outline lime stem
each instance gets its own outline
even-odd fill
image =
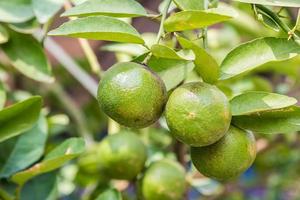
[[[206,50],[208,47],[208,36],[207,34],[208,28],[203,28],[202,31],[203,44],[203,48]],[[204,0],[204,6],[203,4],[204,10],[207,10],[209,5],[209,0]]]
[[[160,25],[159,31],[156,39],[156,44],[159,44],[160,40],[162,37],[165,31],[164,30],[164,23],[166,19],[168,12],[170,6],[172,1],[171,0],[167,0],[167,2],[165,8],[163,9],[162,16],[161,20]]]
[[[159,44],[159,43],[165,32],[164,27],[164,23],[166,19],[170,5],[171,5],[172,0],[167,0],[166,5],[162,12],[162,16],[159,29],[155,43],[155,44]],[[151,51],[146,57],[142,63],[143,64],[147,64],[147,63],[151,57],[152,55]]]

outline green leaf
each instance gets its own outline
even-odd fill
[[[43,24],[47,22],[60,10],[63,5],[65,1],[66,0],[32,0],[32,5],[34,13],[37,18],[39,22]]]
[[[193,60],[193,58],[185,58],[179,54],[174,50],[167,46],[158,44],[156,44],[151,47],[151,51],[154,56],[161,58],[171,59],[180,60]]]
[[[280,30],[280,27],[279,26],[270,16],[265,14],[266,13],[261,12],[263,13],[259,13],[258,16],[258,20],[261,21],[264,26],[268,28],[277,32],[281,31]]]
[[[300,64],[299,66],[300,61],[300,57],[299,55],[295,57],[288,60],[283,61],[271,62],[268,63],[263,65],[255,70],[254,69],[254,73],[274,73],[282,75],[289,76],[289,78],[298,79],[300,79],[300,72],[299,74],[300,68]]]
[[[96,199],[97,200],[122,200],[122,198],[121,194],[118,190],[114,189],[108,189],[106,190],[99,195]]]
[[[30,168],[24,171],[22,171],[16,174],[12,177],[12,181],[19,184],[20,185],[22,185],[29,180],[38,175],[55,170],[63,165],[67,162],[73,159],[85,151],[85,143],[83,139],[79,138],[70,138],[57,147],[48,154],[46,156],[41,162],[36,164]]]
[[[0,149],[0,170],[3,167],[7,159],[7,157],[13,150],[14,146],[17,141],[18,137],[15,137],[10,139],[3,141],[5,142],[1,142]]]
[[[68,36],[78,38],[83,38],[97,40],[103,40],[119,42],[124,42],[133,43],[144,44],[144,40],[143,40],[138,32],[130,25],[121,20],[110,17],[104,16],[98,16],[96,17],[89,17],[76,19],[68,22],[64,24],[58,28],[50,32],[49,31],[49,35],[56,36]]]
[[[41,45],[38,41],[31,36],[14,32],[10,32],[11,40],[1,46],[6,55],[8,56],[13,66],[22,73],[28,77],[34,80],[48,83],[53,81],[54,79],[52,76],[51,70],[49,62]]]
[[[232,123],[237,126],[244,129],[252,131],[258,133],[267,134],[288,133],[292,133],[300,130],[300,108],[295,106],[290,107],[277,110],[273,110],[254,114],[250,115],[237,116],[233,117]]]
[[[5,27],[0,24],[0,44],[6,43],[9,39],[9,34]]]
[[[240,94],[243,93],[250,91],[256,91],[271,92],[274,90],[273,89],[272,85],[268,79],[263,78],[260,76],[251,75],[251,76],[244,77],[241,79],[232,80],[224,82],[219,82],[219,85],[222,85],[226,87],[229,87],[232,91],[233,92],[231,98]]]
[[[193,51],[196,57],[194,62],[195,64],[195,69],[197,73],[201,76],[204,81],[209,83],[213,83],[217,82],[219,75],[219,66],[215,59],[203,49],[193,42],[186,39],[180,36],[177,36],[177,39],[180,44],[183,48],[190,49]]]
[[[238,75],[242,73],[247,72],[256,68],[262,65],[272,61],[280,61],[289,59],[294,57],[300,54],[300,46],[295,42],[291,40],[288,40],[284,38],[279,38],[265,37],[267,38],[262,38],[251,41],[243,44],[239,46],[233,50],[228,54],[224,60],[221,65],[221,80],[225,80]]]
[[[176,13],[172,15],[168,18],[167,19],[164,24],[164,27],[167,32],[171,32],[188,30],[192,30],[202,28],[216,24],[225,21],[232,19],[236,14],[237,13],[233,10],[232,10],[227,7],[221,7],[200,11],[196,10],[191,10],[183,11]]]
[[[186,78],[189,72],[193,70],[194,66],[193,62],[189,61],[181,60],[168,59],[162,58],[158,58],[154,56],[152,56],[148,62],[148,66],[161,77],[165,84],[168,91],[174,88],[184,81]]]
[[[237,31],[244,37],[255,38],[269,35],[273,33],[274,32],[270,30],[265,28],[262,24],[246,11],[241,10],[237,10],[238,14],[238,17],[237,17],[232,20],[228,21],[228,25],[229,24],[234,27],[236,31]]]
[[[15,104],[0,111],[0,142],[1,142],[8,139],[18,135],[29,129],[34,125],[38,118],[42,105],[42,98],[38,96],[36,96],[28,99],[19,103]]]
[[[294,98],[283,95],[272,93],[257,91],[251,91],[242,94],[235,97],[230,101],[232,114],[233,116],[246,115],[252,114],[254,113],[272,110],[277,109],[285,108],[296,104],[297,102],[298,101]]]
[[[43,174],[31,180],[27,183],[26,183],[22,189],[21,193],[20,197],[21,196],[20,200],[56,200],[58,199],[57,194],[57,172],[50,172],[52,173]]]
[[[136,44],[119,43],[115,43],[113,44],[108,44],[101,47],[102,52],[103,51],[106,51],[118,53],[123,53],[132,56],[137,56],[148,51],[146,48],[140,45]]]
[[[4,107],[6,100],[6,93],[3,86],[1,82],[0,83],[0,110]]]
[[[102,15],[116,17],[131,17],[146,16],[147,14],[145,10],[137,1],[133,0],[121,0],[123,1],[117,0],[90,0],[81,4],[66,11],[62,16],[89,16]]]
[[[5,164],[0,171],[0,178],[7,178],[19,171],[22,170],[31,165],[35,162],[43,155],[48,131],[47,122],[44,116],[40,116],[38,122],[29,130],[23,133],[18,139],[14,147],[13,151],[9,154]]]
[[[34,19],[21,23],[14,23],[8,24],[9,28],[10,28],[15,31],[21,33],[28,34],[32,34],[36,32],[40,27],[40,25],[36,19]]]
[[[10,23],[20,23],[29,20],[35,16],[31,7],[31,0],[3,0],[1,1],[0,2],[0,20],[1,22]]]
[[[254,4],[258,4],[274,6],[292,7],[300,7],[300,3],[299,0],[233,0],[236,1],[246,3]]]
[[[176,5],[182,10],[204,10],[204,0],[173,0]]]

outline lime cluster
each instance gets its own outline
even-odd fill
[[[185,173],[182,166],[174,161],[166,159],[154,162],[148,167],[144,174],[142,173],[146,164],[147,156],[147,151],[146,147],[140,138],[135,133],[128,131],[122,131],[120,132],[106,137],[99,145],[96,150],[98,170],[105,176],[104,180],[114,179],[119,180],[133,180],[138,177],[139,181],[139,185],[138,186],[142,195],[144,200],[181,200],[185,190]]]
[[[191,156],[193,164],[204,175],[219,180],[227,180],[238,176],[251,166],[256,156],[255,140],[253,134],[235,127],[231,126],[231,111],[229,102],[224,93],[215,86],[201,82],[188,83],[180,86],[174,90],[168,98],[166,88],[159,76],[143,65],[130,62],[115,64],[105,74],[99,85],[98,94],[98,99],[101,107],[107,115],[122,125],[133,128],[145,128],[156,122],[164,113],[169,129],[175,138],[191,147]],[[104,170],[114,178],[131,179],[141,172],[146,160],[146,151],[143,146],[133,134],[123,133],[115,136],[110,136],[102,142],[101,147]],[[163,161],[151,165],[144,174],[141,189],[146,199],[180,199],[184,191],[179,189],[184,187],[184,170],[168,161]],[[178,190],[170,188],[171,181],[178,182]],[[125,165],[119,165],[126,161]],[[158,189],[159,184],[162,189]]]

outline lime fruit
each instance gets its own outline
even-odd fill
[[[231,118],[230,106],[227,97],[216,87],[205,83],[197,82],[182,85],[174,90],[170,96],[166,106],[166,120],[172,134],[180,141],[189,145],[197,147],[206,146],[214,143],[224,136],[230,126]]]
[[[234,178],[238,176],[250,167],[255,159],[256,155],[256,148],[255,139],[253,134],[232,126],[223,138],[216,143],[209,146],[203,147],[191,147],[191,155],[192,161],[194,165],[203,175],[219,180],[228,180]]]
[[[111,67],[104,75],[99,85],[98,92],[98,100],[102,109],[106,114],[119,123],[125,126],[136,128],[144,128],[156,122],[162,114],[167,97],[166,89],[162,80],[145,66],[135,63],[129,62],[124,63],[119,63]]]
[[[99,166],[101,171],[109,177],[113,179],[130,180],[136,177],[142,170],[146,161],[147,157],[147,150],[145,146],[138,136],[134,133],[127,131],[121,131],[121,132],[107,137],[99,144],[98,151],[98,159]]]
[[[142,194],[145,200],[182,200],[185,190],[185,172],[182,166],[175,162],[170,160],[163,160],[152,163],[146,171],[142,180],[142,187],[141,185]]]

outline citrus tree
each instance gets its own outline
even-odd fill
[[[119,200],[123,199],[172,200],[207,198],[278,199],[283,195],[280,190],[294,193],[291,199],[300,197],[294,184],[300,179],[298,174],[300,158],[297,132],[300,131],[300,108],[296,105],[299,94],[300,55],[300,16],[297,12],[300,5],[298,0],[235,0],[231,1],[205,0],[163,0],[155,11],[144,7],[141,1],[130,0],[12,0],[0,2],[0,199],[8,200],[76,199]],[[77,38],[85,58],[77,61],[54,40],[54,36]],[[101,51],[112,53],[117,61],[106,71],[100,63],[88,40],[109,41],[101,46]],[[159,25],[156,32],[141,33],[137,30],[136,19],[146,23],[152,21]],[[244,190],[253,188],[258,185],[262,190],[270,192],[256,196],[251,193],[245,195]],[[57,15],[60,11],[67,22],[61,23]]]

